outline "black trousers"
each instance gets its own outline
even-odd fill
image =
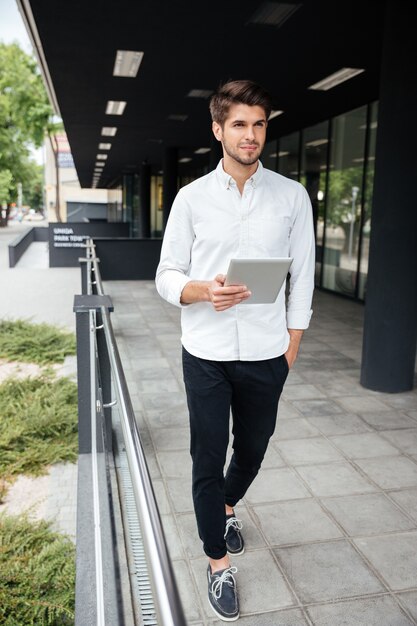
[[[191,439],[190,448],[193,463],[192,476],[192,493],[198,529],[205,553],[211,558],[219,559],[226,555],[225,530],[225,503],[233,507],[244,495],[259,471],[269,440],[275,429],[279,397],[288,373],[288,365],[284,355],[263,361],[210,361],[193,356],[183,348],[183,373],[189,411]],[[232,415],[233,453],[227,470],[224,475],[230,428],[230,415]]]

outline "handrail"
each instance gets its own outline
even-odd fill
[[[156,611],[160,626],[186,626],[185,618],[158,509],[146,460],[120,356],[115,338],[108,308],[103,305],[100,309],[114,387],[120,412],[120,418],[127,458],[133,489],[137,513],[145,546]],[[87,292],[90,296],[95,289],[98,295],[104,295],[99,266],[99,260],[95,253],[95,246],[93,240],[89,239],[87,245]],[[92,281],[91,272],[95,273]]]

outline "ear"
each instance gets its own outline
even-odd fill
[[[218,141],[221,141],[222,139],[222,129],[220,125],[217,122],[213,121],[212,124],[212,130],[215,137]]]

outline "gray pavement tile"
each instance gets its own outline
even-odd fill
[[[171,506],[169,502],[164,483],[161,479],[157,479],[152,481],[152,485],[157,503],[160,514],[162,515],[171,514]]]
[[[395,430],[381,431],[381,434],[393,444],[403,452],[409,454],[415,454],[417,451],[417,422],[416,424],[416,429],[411,429]]]
[[[296,369],[296,365],[294,365],[292,369],[290,371],[286,380],[285,385],[286,386],[290,385],[303,383],[305,382],[297,372]]]
[[[341,396],[337,398],[338,404],[346,411],[356,413],[361,415],[368,412],[383,411],[388,411],[390,407],[387,405],[377,397],[366,395],[368,396]]]
[[[344,535],[333,521],[329,518],[316,501],[310,500],[299,500],[254,506],[253,509],[260,527],[270,545],[278,545],[302,543],[339,538]]]
[[[155,393],[176,392],[180,392],[180,387],[175,377],[168,377],[166,376],[158,380],[144,379],[137,381],[137,387],[139,392],[148,393]]]
[[[352,536],[380,534],[385,533],[404,530],[410,530],[416,527],[416,524],[412,522],[383,494],[373,494],[350,496],[331,498],[323,498],[322,502],[348,534]]]
[[[288,500],[308,497],[310,494],[304,486],[299,478],[288,468],[276,469],[262,469],[254,481],[249,488],[244,499],[250,504],[257,504],[263,502],[268,503],[272,501]]]
[[[401,410],[416,410],[417,406],[417,389],[409,392],[394,394],[383,394],[386,396],[384,400],[388,405]]]
[[[331,400],[295,400],[291,402],[294,406],[302,415],[310,417],[318,416],[333,415],[340,413],[342,413],[342,409],[335,402]]]
[[[293,606],[295,602],[282,574],[269,550],[262,550],[249,551],[239,557],[235,557],[232,564],[236,566],[239,571],[235,575],[239,597],[241,615],[258,612],[271,611],[286,607]],[[213,613],[207,598],[207,569],[208,561],[207,557],[191,560],[191,566],[196,580],[202,603],[208,617],[212,617]],[[261,576],[260,571],[267,572],[267,576]]]
[[[294,384],[287,387],[284,387],[283,396],[286,400],[298,400],[320,398],[324,398],[327,396],[315,386],[311,384],[302,383],[304,384]]]
[[[182,560],[176,560],[172,563],[179,593],[187,623],[192,621],[201,620],[202,616],[202,612],[200,607],[198,594],[195,588],[193,579],[186,561]]]
[[[280,441],[285,440],[298,439],[317,436],[319,433],[316,427],[311,424],[309,420],[302,418],[283,419],[279,418],[277,421],[277,426],[272,439]]]
[[[355,544],[389,585],[392,590],[404,590],[413,587],[417,587],[417,531],[399,533],[381,536],[354,539]]]
[[[167,544],[170,557],[172,560],[177,559],[184,559],[184,552],[176,524],[175,519],[173,515],[161,515],[161,520]]]
[[[176,517],[180,535],[187,558],[197,558],[202,556],[203,552],[203,545],[201,539],[199,538],[196,520],[194,512],[190,513],[180,514]]]
[[[167,450],[189,450],[190,442],[190,433],[188,427],[182,427],[170,428],[152,428],[152,438],[156,451]]]
[[[186,409],[186,401],[182,392],[167,392],[162,394],[155,392],[151,393],[142,393],[143,401],[145,409],[153,410],[160,409],[166,409],[168,408],[172,410]]]
[[[191,486],[191,477],[187,478],[179,478],[169,479],[165,482],[175,511],[178,513],[193,511],[193,506]]]
[[[147,372],[152,372],[151,378],[153,378],[155,373],[159,373],[159,377],[163,377],[165,374],[165,370],[169,371],[170,365],[168,360],[164,357],[153,357],[143,358],[143,355],[138,355],[136,359],[132,360],[131,372],[136,373],[137,371],[139,376],[147,377]]]
[[[189,422],[188,410],[184,407],[170,407],[165,409],[146,409],[145,418],[150,428],[177,427],[175,426],[183,427],[187,426]]]
[[[281,456],[274,446],[272,439],[267,449],[266,453],[262,462],[262,469],[271,468],[276,468],[285,467],[285,463]]]
[[[415,420],[417,420],[417,410],[410,410],[412,411],[407,410],[405,411],[407,415]]]
[[[284,548],[278,548],[274,550],[291,583],[302,602],[334,601],[341,598],[381,592],[384,588],[355,550],[347,541],[341,540],[329,542],[313,544]]]
[[[275,443],[284,459],[290,464],[296,466],[342,460],[342,455],[336,450],[334,446],[325,439],[321,437],[319,438],[313,438],[293,440],[279,442]]]
[[[369,425],[364,422],[361,418],[351,413],[339,413],[341,414],[318,417],[310,417],[309,422],[326,436],[360,433],[369,432],[371,429]]]
[[[402,491],[389,492],[390,497],[402,507],[407,513],[413,517],[413,519],[417,520],[417,489],[407,489]]]
[[[390,410],[392,411],[378,411],[374,412],[360,413],[360,417],[376,430],[391,430],[412,428],[416,428],[416,421],[402,412]]]
[[[297,467],[297,471],[309,486],[315,495],[320,497],[366,493],[376,491],[375,487],[367,481],[348,463],[330,463],[323,465],[317,465],[301,466]]]
[[[307,626],[307,622],[301,610],[297,609],[284,609],[280,611],[267,612],[255,614],[244,617],[240,617],[239,622],[239,626]],[[210,624],[210,626],[222,626],[225,622],[217,620]]]
[[[301,413],[294,407],[292,403],[286,401],[282,397],[279,402],[278,409],[278,419],[285,418],[289,419],[292,418],[298,418],[302,417],[302,413]]]
[[[376,433],[362,433],[339,436],[332,436],[331,440],[347,457],[355,459],[360,458],[366,458],[399,454],[399,451]]]
[[[181,450],[179,451],[159,451],[157,454],[157,458],[160,464],[163,475],[168,478],[179,478],[191,476],[192,470],[192,464],[191,457],[188,450]]]
[[[408,618],[393,599],[389,596],[382,596],[362,599],[308,607],[307,611],[312,621],[314,626],[412,626],[413,622]]]
[[[397,594],[398,599],[405,607],[410,613],[417,622],[417,589],[416,591],[405,592]]]
[[[377,485],[384,489],[390,489],[403,488],[417,486],[417,464],[405,457],[398,456],[396,457],[385,457],[378,459],[367,459],[354,461]]]
[[[348,395],[363,395],[368,392],[357,382],[344,375],[336,375],[332,374],[332,375],[323,380],[322,376],[320,383],[317,384],[317,388],[325,393],[326,397],[340,397]]]

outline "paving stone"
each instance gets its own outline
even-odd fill
[[[370,432],[371,428],[363,419],[351,413],[341,413],[337,415],[314,417],[309,417],[309,422],[326,436],[360,433]]]
[[[406,608],[417,622],[417,589],[416,591],[406,592],[400,593],[396,595],[398,599]]]
[[[271,440],[268,446],[266,453],[262,462],[262,469],[271,468],[276,468],[285,467],[285,463],[281,456],[275,447],[274,448],[273,440]],[[293,421],[292,419],[288,421]]]
[[[284,459],[291,465],[305,465],[313,463],[318,463],[341,460],[343,459],[342,455],[328,441],[322,438],[314,438],[284,441],[276,444]]]
[[[307,611],[312,621],[314,626],[412,626],[413,622],[408,618],[393,599],[388,596],[382,596],[362,599],[308,607]]]
[[[376,433],[362,433],[358,434],[331,437],[331,441],[347,456],[354,459],[394,455],[399,453],[399,451]]]
[[[397,591],[417,587],[417,531],[375,537],[359,538],[354,540],[355,544],[371,563],[376,570],[381,574],[392,590]]]
[[[417,422],[415,429],[394,430],[382,431],[381,434],[382,435],[403,452],[409,454],[415,454],[417,450]]]
[[[157,453],[157,458],[161,466],[163,475],[168,478],[179,478],[191,476],[192,470],[192,464],[191,457],[188,450],[182,450],[180,451],[161,451]]]
[[[320,416],[330,415],[334,415],[338,413],[342,413],[342,409],[332,400],[322,400],[296,400],[292,402],[294,406],[299,412],[305,416],[311,417]]]
[[[295,609],[283,609],[285,610],[261,613],[244,616],[239,618],[239,626],[307,626],[307,622],[301,610]],[[220,626],[224,625],[224,622],[218,620],[210,623],[210,626]]]
[[[317,429],[307,419],[303,418],[295,419],[296,418],[288,419],[284,419],[278,418],[277,424],[273,439],[279,441],[290,439],[299,439],[318,435],[319,433]]]
[[[279,545],[301,543],[320,540],[339,538],[344,535],[336,525],[326,514],[320,506],[313,499],[299,500],[254,506],[253,510],[257,518],[258,523],[270,545]]]
[[[314,398],[322,398],[326,397],[325,394],[312,384],[300,384],[296,385],[294,384],[287,387],[284,387],[283,396],[286,400],[300,400]]]
[[[400,411],[378,411],[372,412],[360,413],[360,415],[364,421],[377,430],[384,430],[393,429],[391,430],[414,428],[416,427],[416,421]]]
[[[372,492],[377,489],[367,481],[348,463],[331,463],[323,465],[317,465],[301,466],[297,467],[297,471],[309,486],[315,495],[320,496],[331,496],[355,494]]]
[[[389,406],[376,397],[362,396],[347,396],[343,397],[338,397],[337,400],[338,404],[345,410],[351,412],[361,414],[369,412],[381,411],[385,411],[389,410]]]
[[[178,513],[193,511],[193,506],[191,486],[191,477],[189,478],[180,478],[168,479],[166,482],[167,488],[175,511]]]
[[[278,548],[274,550],[291,584],[302,602],[334,601],[341,598],[381,592],[384,588],[354,549],[347,541],[341,540],[284,548]]]
[[[407,489],[402,491],[389,492],[389,494],[393,500],[399,504],[404,510],[416,520],[417,520],[417,489]]]
[[[190,433],[188,427],[179,427],[175,428],[152,428],[152,438],[156,451],[165,450],[189,450],[190,442]]]
[[[267,503],[273,501],[286,500],[309,497],[309,493],[300,480],[290,469],[286,468],[280,469],[265,469],[260,472],[248,490],[245,496],[245,500],[250,504],[255,504],[263,502]]]
[[[417,464],[405,457],[398,456],[396,457],[386,457],[375,459],[357,460],[356,463],[374,482],[384,489],[391,489],[417,486]]]
[[[174,515],[161,515],[161,520],[167,544],[169,554],[171,559],[184,559],[184,552],[176,524]]]
[[[383,494],[368,494],[366,495],[361,495],[330,498],[323,498],[322,501],[324,505],[349,535],[354,536],[386,533],[395,531],[415,529],[416,524],[412,522]]]
[[[175,560],[173,563],[174,574],[176,579],[178,590],[187,623],[192,621],[201,620],[203,614],[199,602],[199,595],[196,591],[194,581],[186,561],[182,560]]]

